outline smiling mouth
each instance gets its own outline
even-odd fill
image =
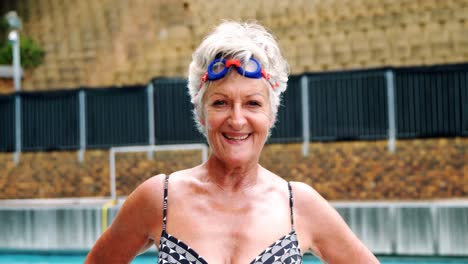
[[[237,141],[241,141],[246,139],[252,134],[246,134],[242,136],[231,136],[225,133],[222,133],[223,137],[224,137],[229,140]]]

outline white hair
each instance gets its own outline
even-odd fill
[[[219,56],[232,58],[246,61],[253,57],[259,62],[261,66],[270,76],[272,82],[277,82],[278,86],[273,89],[270,85],[269,94],[270,106],[272,114],[276,121],[276,117],[281,98],[281,93],[285,91],[287,87],[288,75],[288,64],[281,54],[278,44],[273,35],[269,32],[261,25],[255,22],[249,22],[243,23],[231,21],[225,21],[218,26],[208,35],[205,38],[192,56],[192,61],[189,66],[188,81],[188,88],[192,103],[194,104],[194,117],[198,130],[206,136],[206,128],[201,124],[200,119],[205,119],[203,108],[203,95],[208,88],[210,82],[208,81],[201,86],[201,80],[211,62]]]

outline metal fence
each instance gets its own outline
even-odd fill
[[[370,71],[368,72],[356,72],[336,73],[313,75],[309,77],[310,132],[312,140],[343,140],[366,139],[380,139],[388,137],[388,103],[385,71]]]
[[[199,143],[205,142],[204,138],[197,130],[193,118],[192,111],[193,107],[190,100],[186,86],[186,80],[182,79],[156,78],[151,83],[154,88],[154,106],[155,128],[155,143],[159,145],[162,144],[176,144]]]
[[[78,137],[79,129],[77,92],[61,91],[59,92],[47,92],[25,93],[21,94],[21,121],[22,127],[21,134],[22,150],[29,151],[38,150],[61,149],[76,149],[78,146]]]
[[[0,96],[0,151],[13,151],[15,146],[14,141],[15,143],[15,109],[14,96],[8,95],[6,96]]]
[[[302,116],[302,107],[300,99],[301,97],[301,85],[300,80],[301,76],[291,76],[288,83],[288,88],[282,96],[281,104],[278,110],[277,119],[274,127],[271,132],[271,136],[268,142],[273,143],[301,142],[303,137],[302,134],[303,127]]]
[[[416,68],[400,69],[396,71],[396,90],[398,97],[397,103],[398,115],[398,136],[402,138],[425,137],[454,136],[467,135],[466,131],[468,111],[467,105],[468,99],[467,95],[468,87],[468,71],[465,69],[461,69],[449,67],[435,67],[433,68]]]
[[[88,148],[107,148],[113,146],[138,145],[145,145],[149,144],[148,111],[148,95],[145,86],[133,86],[135,87],[96,89],[85,89],[85,105],[86,146]]]
[[[468,136],[468,64],[428,67],[366,70],[307,74],[291,76],[279,110],[276,125],[273,129],[269,143],[303,142],[305,146],[309,141],[362,140],[426,137]],[[24,151],[66,149],[109,148],[113,146],[138,145],[184,144],[205,142],[204,138],[196,129],[193,121],[192,108],[187,92],[185,79],[165,78],[154,78],[147,86],[113,87],[97,89],[83,88],[71,91],[24,92],[0,96],[0,151]]]

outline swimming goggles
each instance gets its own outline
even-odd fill
[[[213,81],[218,80],[226,76],[229,70],[229,68],[233,66],[236,67],[238,73],[243,76],[250,78],[258,79],[263,77],[275,88],[280,85],[276,82],[272,81],[269,74],[261,67],[259,62],[255,58],[251,58],[246,62],[236,59],[221,59],[219,58],[212,61],[209,65],[206,73],[202,76],[201,80],[200,89],[206,81]]]

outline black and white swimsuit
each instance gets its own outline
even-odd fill
[[[165,181],[163,215],[163,223],[159,249],[159,258],[158,263],[163,264],[170,264],[174,263],[187,264],[209,264],[200,255],[182,241],[171,235],[166,232],[168,188],[169,176],[166,176]],[[290,205],[292,231],[279,239],[266,248],[263,252],[250,262],[250,264],[279,264],[283,263],[292,264],[302,264],[302,257],[297,238],[296,232],[294,228],[293,209],[293,197],[290,183],[288,182]]]

